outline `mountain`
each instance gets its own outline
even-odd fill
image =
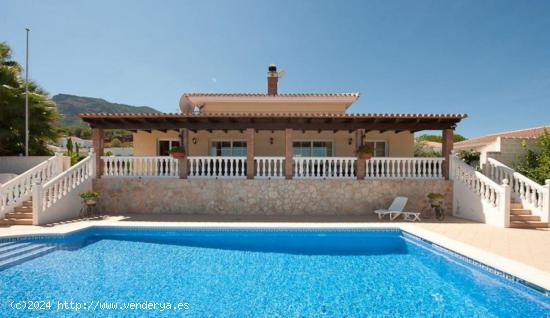
[[[87,126],[79,117],[79,113],[94,113],[105,112],[109,113],[118,112],[160,112],[157,110],[147,106],[133,106],[109,102],[103,99],[97,98],[85,97],[66,94],[57,94],[51,98],[57,105],[58,112],[60,113],[61,117],[59,124],[63,127]]]

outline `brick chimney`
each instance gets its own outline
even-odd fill
[[[276,65],[272,64],[268,66],[267,81],[267,94],[270,95],[277,95],[278,78],[279,76],[278,74]]]

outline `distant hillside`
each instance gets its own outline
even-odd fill
[[[83,97],[79,96],[64,94],[60,94],[53,96],[52,100],[57,104],[58,111],[62,116],[60,122],[60,126],[64,127],[75,126],[87,126],[78,116],[81,113],[115,112],[160,112],[157,110],[147,106],[133,106],[122,104],[112,103],[100,98]]]

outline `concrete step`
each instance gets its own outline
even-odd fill
[[[17,255],[13,255],[13,256],[0,261],[0,270],[16,265],[35,258],[39,257],[55,250],[54,246],[40,244],[37,248],[23,252]]]
[[[525,209],[521,208],[521,209],[516,208],[512,208],[511,210],[510,208],[510,214],[513,215],[531,215],[532,213],[530,209]]]
[[[511,215],[510,218],[511,221],[540,221],[540,217],[535,215]]]
[[[21,249],[21,248],[29,245],[32,243],[17,243],[15,244],[8,245],[6,246],[0,247],[0,257],[3,254],[17,250]]]
[[[17,244],[17,242],[13,241],[12,242],[8,242],[0,243],[0,248],[1,248],[12,245]]]
[[[3,218],[5,219],[0,219],[0,225],[32,225],[33,221],[31,217],[31,219],[26,219],[8,218]]]
[[[31,221],[33,216],[32,212],[9,212],[11,213],[6,213],[5,217],[9,219],[11,218],[20,219],[31,219]]]
[[[547,228],[548,226],[548,222],[532,221],[511,221],[510,223],[510,227],[513,228]]]
[[[28,207],[30,206],[22,206],[20,207],[15,207],[14,210],[16,212],[31,212],[32,214],[32,206]]]
[[[22,206],[25,207],[31,207],[32,209],[32,198],[31,200],[25,201],[24,201]]]
[[[40,249],[47,245],[41,244],[32,243],[26,244],[28,243],[21,243],[23,244],[19,244],[14,248],[1,254],[0,255],[0,261],[4,261],[9,259],[15,257],[22,255],[27,254],[38,249]]]
[[[521,203],[517,202],[511,202],[511,209],[522,209],[523,207],[523,205]]]

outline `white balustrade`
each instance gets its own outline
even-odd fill
[[[355,178],[356,174],[355,168],[357,159],[354,157],[296,157],[293,159],[294,177],[298,179],[330,179]]]
[[[508,227],[510,223],[510,207],[511,189],[508,179],[504,179],[501,185],[470,166],[453,154],[450,157],[450,179],[453,180],[453,215],[502,227]]]
[[[242,156],[236,156],[232,157],[226,156],[215,157],[211,156],[192,156],[188,158],[188,168],[189,178],[222,178],[226,179],[231,178],[246,178],[246,157]]]
[[[16,205],[31,198],[33,184],[45,182],[61,172],[63,168],[62,156],[54,156],[49,159],[39,164],[5,183],[0,186],[0,217],[6,213],[11,212]]]
[[[41,193],[38,198],[34,198],[38,204],[38,211],[34,211],[34,204],[33,207],[33,213],[42,213],[57,202],[59,200],[68,195],[84,181],[92,177],[94,172],[93,161],[93,156],[89,156],[84,159],[49,181],[42,185],[36,185],[35,194],[37,190]],[[74,195],[79,195],[79,193],[75,193]],[[75,207],[77,210],[79,207]]]
[[[285,157],[255,157],[256,168],[255,175],[256,178],[272,179],[279,178],[285,178],[285,170],[284,172],[285,167],[284,163],[285,161]]]
[[[178,160],[167,156],[148,157],[128,156],[111,156],[109,157],[102,157],[103,163],[104,177],[119,178],[139,178],[175,178],[179,176],[179,169]]]
[[[451,160],[453,160],[453,171],[452,173],[453,179],[461,182],[468,186],[471,190],[478,194],[481,198],[488,202],[495,207],[499,204],[499,197],[502,192],[501,190],[502,186],[480,172],[476,171],[475,169],[456,157],[451,156]]]
[[[366,178],[377,179],[443,179],[443,158],[423,158],[417,157],[413,158],[403,157],[375,157],[365,161],[366,166],[365,175]]]
[[[544,206],[550,199],[546,193],[545,186],[541,185],[502,163],[492,158],[488,158],[486,163],[484,166],[485,174],[495,182],[499,182],[504,179],[510,180],[511,193],[514,198],[520,200],[524,207],[532,209],[533,213],[541,216],[543,220],[547,220],[550,213],[550,211],[543,211],[550,208]]]

